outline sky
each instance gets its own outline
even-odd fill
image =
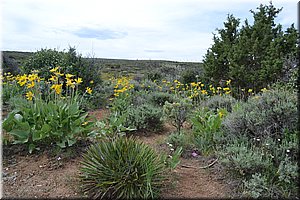
[[[1,35],[1,50],[18,51],[29,51],[34,52],[46,47],[62,51],[71,46],[76,48],[77,52],[85,56],[100,58],[162,60],[167,60],[187,62],[201,62],[207,50],[213,43],[213,35],[217,28],[222,28],[228,14],[232,14],[236,17],[241,19],[241,25],[246,18],[251,22],[253,17],[249,10],[254,10],[261,4],[269,4],[269,0],[172,0],[55,0],[2,0],[0,5]],[[273,5],[277,8],[283,8],[276,21],[281,24],[286,30],[293,22],[297,28],[297,1],[289,0],[273,0]]]

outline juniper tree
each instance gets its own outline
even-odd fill
[[[214,43],[205,56],[204,61],[205,75],[210,77],[215,84],[222,79],[231,79],[235,92],[239,93],[241,88],[251,88],[256,92],[270,84],[273,83],[282,77],[284,60],[287,58],[295,56],[297,51],[297,32],[293,24],[284,32],[281,25],[275,23],[275,19],[282,10],[282,8],[278,9],[271,3],[268,5],[260,5],[256,11],[250,10],[253,15],[254,21],[251,26],[246,18],[242,27],[238,30],[239,20],[231,15],[227,17],[227,22],[224,23],[225,28],[218,30],[219,36],[214,35]]]

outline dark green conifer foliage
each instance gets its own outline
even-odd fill
[[[275,23],[275,19],[283,8],[278,9],[271,3],[268,5],[260,5],[256,11],[250,10],[253,15],[254,21],[251,26],[246,18],[243,26],[239,29],[240,20],[232,16],[234,15],[228,15],[227,22],[224,22],[224,29],[218,29],[218,35],[214,35],[213,39],[214,43],[207,53],[204,57],[205,76],[211,78],[212,83],[217,83],[221,80],[227,79],[231,79],[235,92],[239,94],[242,88],[252,88],[256,93],[262,88],[279,80],[283,75],[284,60],[295,58],[297,53],[297,31],[293,24],[284,32],[281,25]]]

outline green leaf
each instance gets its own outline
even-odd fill
[[[28,141],[30,132],[29,130],[25,130],[13,129],[15,130],[11,130],[9,133],[15,137],[14,145],[15,144],[23,143],[22,144],[29,142]]]
[[[28,142],[29,137],[31,129],[29,123],[27,122],[17,122],[16,128],[10,131],[9,134],[13,135],[15,138],[15,139],[14,143],[24,143]]]
[[[64,138],[64,140],[61,141],[63,142],[56,142],[57,145],[61,148],[65,148],[66,146],[66,142],[67,142]]]
[[[51,130],[51,126],[48,124],[44,124],[41,130],[43,133],[49,133]]]
[[[80,109],[79,111],[79,108],[77,104],[71,104],[69,107],[69,115],[71,115],[71,116],[76,114],[79,113]]]
[[[30,144],[29,147],[29,153],[31,154],[32,153],[34,149],[36,149],[34,144]]]
[[[16,120],[14,118],[15,112],[11,111],[13,112],[10,112],[5,120],[3,121],[2,126],[2,127],[5,131],[10,132],[12,129],[15,123],[14,121]]]
[[[42,137],[41,133],[39,132],[41,131],[33,131],[32,136],[32,141],[40,140]]]
[[[67,138],[68,146],[71,146],[76,143],[76,139],[72,138],[73,139]]]

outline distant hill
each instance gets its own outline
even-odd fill
[[[99,67],[99,68],[103,74],[115,74],[138,75],[142,76],[151,71],[156,70],[160,68],[168,68],[184,70],[189,69],[202,69],[202,63],[198,62],[183,62],[160,60],[136,60],[118,59],[96,58],[83,58],[92,60],[91,59],[95,62],[95,66]],[[33,55],[34,52],[5,51],[2,52],[3,64],[3,72],[9,71],[13,71],[20,72],[20,67],[23,63],[29,56]]]

